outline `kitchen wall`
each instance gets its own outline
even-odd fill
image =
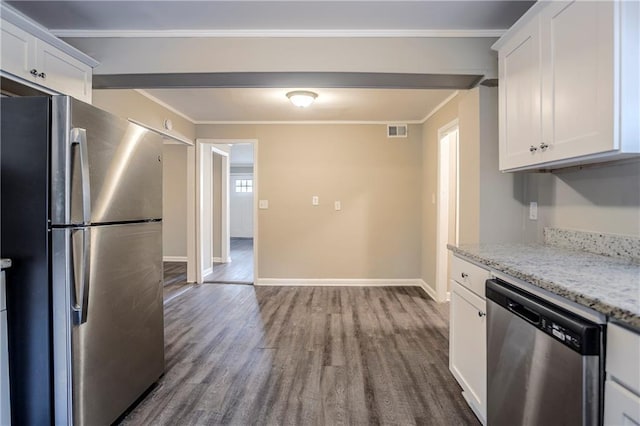
[[[422,240],[421,279],[435,291],[436,275],[436,254],[437,220],[438,164],[439,151],[438,130],[458,118],[458,110],[460,98],[465,96],[466,92],[461,92],[440,109],[424,123],[422,135],[423,142],[422,161],[422,183],[423,187],[422,202]]]
[[[186,231],[187,205],[187,176],[186,172],[187,158],[187,148],[179,145],[164,145],[163,150],[163,192],[164,196],[163,209],[163,255],[174,258],[186,258],[187,252],[187,235]]]
[[[522,242],[526,238],[522,216],[525,204],[525,183],[519,175],[501,173],[498,169],[499,152],[498,133],[498,105],[497,88],[480,86],[469,91],[460,99],[459,108],[460,134],[460,153],[459,164],[460,186],[459,244],[481,243]]]
[[[435,291],[436,273],[437,198],[433,201],[437,193],[438,177],[437,173],[439,153],[438,130],[457,118],[459,127],[459,244],[527,241],[528,236],[523,221],[526,187],[522,177],[511,174],[503,174],[498,171],[498,144],[497,89],[480,86],[468,91],[462,91],[426,121],[423,127],[423,195],[422,210],[423,214],[421,278]],[[449,231],[449,243],[455,243],[455,233]]]
[[[158,129],[163,129],[164,119],[170,119],[173,124],[173,130],[189,139],[193,140],[195,136],[195,125],[181,116],[160,105],[134,90],[126,90],[110,89],[108,90],[93,90],[92,97],[93,97],[92,104],[107,111],[111,112],[124,118],[131,118]]]
[[[187,149],[186,145],[178,145],[164,144],[163,149],[163,255],[186,260],[187,252],[187,224],[186,220],[187,202],[186,181]],[[190,139],[195,139],[195,126],[189,121],[133,90],[93,90],[93,105],[125,118],[131,118],[161,130],[165,119],[172,120],[174,130]]]
[[[420,275],[421,246],[420,242],[422,189],[422,130],[420,125],[409,125],[409,137],[405,139],[387,139],[385,125],[202,125],[197,127],[197,137],[202,138],[231,139],[259,139],[258,161],[259,199],[269,199],[269,210],[259,210],[259,278],[318,278],[393,279],[415,278]],[[320,206],[312,206],[311,198],[314,194],[320,196]],[[336,199],[342,202],[342,211],[333,210]]]
[[[554,227],[599,232],[640,236],[640,160],[624,163],[589,166],[583,169],[571,168],[550,173],[531,173],[526,175],[528,182],[528,201],[537,201],[539,205],[539,221],[532,221],[525,217],[529,234],[542,241],[543,227]]]

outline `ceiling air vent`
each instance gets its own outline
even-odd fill
[[[407,136],[407,125],[405,124],[395,124],[391,125],[387,125],[387,137],[390,138],[406,138]]]

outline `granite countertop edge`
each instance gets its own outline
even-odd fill
[[[623,323],[636,329],[640,329],[640,316],[639,314],[601,300],[600,299],[565,287],[545,278],[527,273],[495,260],[482,256],[460,247],[449,244],[447,247],[453,252],[485,266],[548,291],[608,316],[610,320],[613,319]]]

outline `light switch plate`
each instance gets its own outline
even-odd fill
[[[259,200],[259,209],[268,209],[269,207],[269,201],[267,200]]]
[[[339,201],[335,201],[334,203],[334,207],[336,211],[340,211],[341,209],[341,202]]]
[[[537,202],[530,202],[529,215],[529,219],[532,220],[537,220],[538,216],[538,207]]]
[[[319,197],[317,196],[312,196],[312,205],[317,206],[319,205]]]

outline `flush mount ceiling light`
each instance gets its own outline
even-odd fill
[[[286,94],[287,97],[291,102],[294,105],[301,108],[305,108],[311,105],[318,96],[316,93],[309,91],[293,91]]]

